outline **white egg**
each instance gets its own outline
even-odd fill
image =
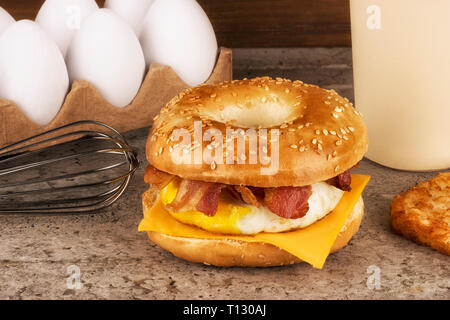
[[[145,59],[138,39],[131,27],[121,18],[110,9],[100,9],[85,20],[81,28],[75,35],[68,51],[66,59],[70,80],[86,80],[93,84],[110,103],[118,107],[125,107],[133,100],[140,88],[145,71]]]
[[[31,120],[41,125],[48,124],[57,114],[63,102],[69,86],[69,80],[63,56],[54,41],[34,22],[27,20],[22,20],[11,25],[0,37],[0,97],[11,100],[17,104]]]
[[[140,39],[145,56],[147,65],[155,62],[171,66],[178,75],[188,84],[192,86],[198,85],[206,81],[210,76],[214,68],[216,61],[218,48],[215,34],[212,26],[206,14],[197,2],[193,0],[157,0],[151,7],[146,17]]]
[[[36,21],[54,40],[65,57],[68,48],[75,32],[80,28],[84,19],[100,8],[94,0],[46,0],[36,16]]]
[[[8,27],[15,22],[14,18],[5,10],[1,7],[0,8],[0,35],[5,31],[7,27]]]
[[[105,8],[109,8],[115,12],[123,18],[135,31],[136,35],[140,35],[145,17],[150,7],[155,0],[126,0],[128,1],[120,0],[106,0],[105,4]]]

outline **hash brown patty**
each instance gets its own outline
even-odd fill
[[[406,238],[421,244],[429,246],[446,255],[450,255],[450,172],[440,174],[436,177],[430,180],[421,183],[406,192],[396,196],[391,205],[391,225],[394,231]]]

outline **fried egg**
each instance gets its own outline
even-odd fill
[[[225,196],[221,196],[215,216],[210,217],[201,212],[196,211],[178,212],[169,212],[175,219],[182,223],[195,226],[210,232],[216,233],[242,235],[251,235],[263,232],[274,233],[284,232],[304,228],[323,218],[335,208],[345,192],[324,182],[321,182],[316,184],[312,185],[312,194],[308,201],[309,209],[304,217],[296,219],[285,219],[273,213],[265,206],[257,207],[237,202]],[[166,206],[174,200],[178,191],[178,186],[177,182],[172,182],[167,186],[161,190],[160,195],[161,200]]]

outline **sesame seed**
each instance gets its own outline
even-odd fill
[[[304,152],[305,150],[305,146],[301,146],[299,149],[300,152]]]
[[[330,161],[332,157],[332,155],[330,154],[328,154],[327,159],[327,161]]]
[[[299,144],[303,144],[304,142],[304,140],[300,140],[299,143]]]
[[[324,102],[326,105],[330,105],[332,104],[328,101],[324,101]]]
[[[334,113],[332,113],[332,116],[337,119],[338,117],[338,115]]]
[[[316,130],[315,133],[316,135],[320,135],[321,133],[321,131],[320,130]]]
[[[321,150],[323,150],[322,144],[319,143],[318,145],[318,149]]]
[[[265,86],[265,91],[269,91],[269,87],[267,86]]]
[[[342,140],[337,140],[336,142],[336,146],[338,146],[342,145]]]
[[[335,171],[336,172],[338,172],[340,168],[339,166],[340,165],[336,166]]]
[[[335,136],[336,135],[336,131],[330,130],[332,131],[329,131],[330,134]]]
[[[160,153],[156,152],[155,151],[154,156],[158,157],[156,156],[159,156],[159,154]]]
[[[343,111],[343,109],[338,107],[337,107],[333,110],[336,110],[334,111],[339,113]]]
[[[349,140],[348,136],[345,135],[343,138],[344,140],[348,141]]]
[[[290,91],[287,87],[285,90],[286,95],[287,94],[291,92]]]
[[[303,129],[304,127],[304,125],[300,125],[299,124],[298,129]]]
[[[261,101],[262,103],[266,103],[267,102],[267,98],[266,97],[262,97]]]
[[[286,128],[289,126],[287,124],[283,124],[279,127],[282,129]]]
[[[340,129],[341,133],[345,135],[346,133],[345,129],[341,128]]]
[[[307,127],[308,127],[312,125],[312,123],[309,123],[309,122],[304,125]]]
[[[277,97],[273,97],[273,101],[276,103],[278,103],[279,99]]]
[[[241,154],[240,158],[242,161],[246,161],[247,158],[245,154]]]
[[[325,136],[329,135],[328,134],[328,130],[327,129],[323,129],[322,131]]]
[[[332,155],[334,156],[332,157],[336,157],[337,155],[337,151],[335,150]]]
[[[348,129],[352,132],[354,132],[356,130],[352,127],[348,127]]]
[[[298,147],[297,145],[291,145],[290,148],[295,149],[299,148]]]
[[[288,131],[290,132],[294,132],[297,130],[294,128],[289,128]]]
[[[313,145],[316,145],[317,143],[317,139],[313,139],[312,142]]]
[[[218,167],[217,166],[215,162],[213,161],[211,164],[211,169],[214,170]]]
[[[171,146],[169,146],[169,152],[172,153],[173,151],[173,147]]]
[[[160,147],[159,152],[159,154],[162,154],[164,149],[163,147]]]

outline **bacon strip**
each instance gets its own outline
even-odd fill
[[[219,196],[225,185],[200,181],[182,179],[176,196],[171,204],[167,206],[169,210],[176,212],[196,210],[201,212],[208,216],[213,216],[216,214],[218,207]]]
[[[182,210],[186,211],[193,210],[197,205],[203,196],[210,186],[210,183],[199,181],[183,179],[180,184],[176,197],[168,207],[170,211],[178,212]]]
[[[144,179],[147,184],[151,184],[156,185],[159,189],[163,189],[165,187],[177,177],[175,176],[170,174],[159,170],[154,167],[150,165],[146,168]]]
[[[257,197],[250,188],[243,186],[234,186],[234,188],[240,195],[243,201],[248,204],[255,206],[259,208],[261,207],[261,203],[258,199]]]
[[[231,196],[233,198],[236,200],[243,201],[242,197],[239,192],[236,191],[235,186],[229,185],[227,185],[226,188],[226,190]]]
[[[344,191],[351,191],[351,175],[349,170],[348,170],[343,173],[331,179],[327,180],[327,183],[331,185]]]
[[[297,219],[305,216],[309,209],[308,199],[309,199],[312,193],[312,186],[306,186],[304,187],[287,187],[271,188],[265,189],[265,194],[264,203],[274,214],[287,219]]]
[[[197,210],[201,212],[210,217],[215,215],[217,211],[218,208],[219,196],[223,188],[225,188],[225,185],[219,184],[211,184],[211,185],[206,191],[198,203],[196,207]]]

